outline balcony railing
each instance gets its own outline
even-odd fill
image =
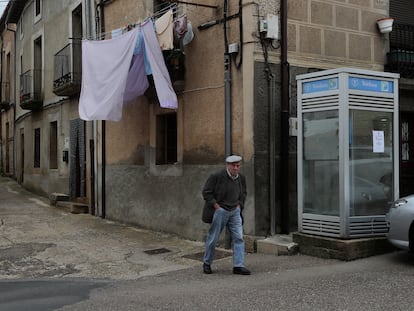
[[[41,92],[41,84],[42,70],[28,70],[20,76],[20,105],[22,109],[31,110],[38,110],[42,108],[43,104],[43,100]]]
[[[406,78],[414,78],[414,25],[409,24],[393,23],[393,31],[389,34],[390,44],[390,51],[387,55],[387,63],[385,67],[386,70],[391,72],[400,73],[401,77]]]
[[[82,65],[81,56],[81,42],[76,42],[67,45],[57,53],[55,54],[54,59],[54,74],[53,91],[56,95],[63,96],[71,96],[75,95],[79,93],[81,88]]]
[[[0,109],[8,109],[10,106],[11,101],[10,94],[10,83],[8,82],[2,82],[1,85],[1,94]]]

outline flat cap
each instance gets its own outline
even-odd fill
[[[231,155],[226,158],[226,163],[233,163],[240,162],[242,161],[242,157],[237,155]]]

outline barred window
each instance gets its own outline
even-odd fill
[[[172,164],[177,162],[177,120],[176,113],[169,113],[167,114],[162,114],[157,116],[156,127],[157,127],[156,146],[156,164]]]

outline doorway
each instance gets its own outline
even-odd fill
[[[24,159],[25,155],[24,150],[24,146],[25,142],[24,137],[24,130],[22,127],[20,130],[20,168],[21,166],[19,177],[19,183],[22,184],[24,183],[24,173],[25,163]]]
[[[71,200],[82,201],[86,201],[86,163],[85,130],[85,122],[80,119],[75,119],[70,121],[70,196]]]
[[[400,119],[400,182],[399,180],[400,188],[400,197],[406,196],[414,193],[414,112],[401,112]]]

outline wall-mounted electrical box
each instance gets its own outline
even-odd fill
[[[279,38],[279,19],[277,15],[270,14],[266,14],[266,15],[265,19],[261,20],[259,25],[260,29],[258,30],[262,33],[265,33],[265,38],[269,39],[276,40]]]

